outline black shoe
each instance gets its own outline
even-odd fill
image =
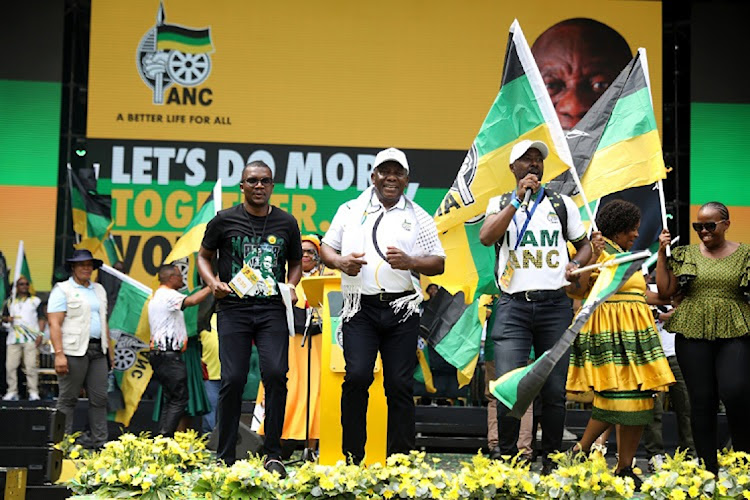
[[[544,458],[542,462],[542,467],[540,473],[542,476],[546,476],[551,474],[556,467],[556,465],[552,460]]]
[[[626,467],[618,471],[614,474],[619,477],[624,477],[622,478],[628,477],[632,478],[634,482],[636,492],[640,491],[641,487],[643,483],[642,479],[634,473],[632,467]]]
[[[502,454],[499,447],[497,446],[493,448],[492,448],[489,453],[489,458],[493,460],[498,460],[502,459]]]
[[[278,473],[281,479],[287,478],[287,473],[285,467],[281,461],[277,459],[266,459],[264,466],[266,470],[272,473]]]
[[[564,452],[568,459],[576,463],[581,463],[586,461],[590,453],[590,450],[584,450],[580,445],[580,443],[576,443]]]

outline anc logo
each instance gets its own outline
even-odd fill
[[[153,104],[164,104],[164,95],[167,89],[175,83],[180,85],[185,89],[198,86],[209,77],[211,69],[210,53],[214,51],[211,40],[210,28],[194,29],[164,22],[165,17],[163,5],[160,4],[157,16],[157,23],[142,37],[137,50],[136,61],[137,67],[143,81],[153,92]],[[170,93],[168,103],[172,101],[172,93],[175,93],[177,102],[189,101],[193,104],[197,101],[204,106],[211,103],[211,90],[206,88],[197,93],[185,93],[185,99],[180,99],[175,87]]]

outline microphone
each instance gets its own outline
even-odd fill
[[[521,204],[520,208],[525,211],[528,209],[528,205],[532,195],[533,194],[531,189],[527,187],[525,194],[523,202]]]

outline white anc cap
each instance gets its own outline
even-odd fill
[[[526,153],[529,149],[534,148],[538,149],[542,155],[542,159],[546,159],[549,153],[549,149],[545,143],[541,141],[523,140],[516,143],[513,147],[510,154],[509,163],[513,163]]]
[[[399,163],[406,171],[408,175],[409,172],[409,165],[405,153],[399,149],[391,147],[378,152],[373,163],[373,169],[388,161],[393,161]]]

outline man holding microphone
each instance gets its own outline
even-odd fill
[[[495,245],[497,258],[496,281],[502,293],[497,306],[497,317],[490,336],[494,342],[496,377],[527,364],[532,346],[537,356],[551,348],[573,320],[572,304],[564,289],[570,279],[570,272],[588,262],[592,252],[577,206],[569,197],[545,189],[541,184],[545,160],[550,150],[543,141],[520,140],[513,146],[510,156],[510,169],[517,181],[517,190],[491,199],[488,204],[485,221],[480,231],[480,242],[486,246]],[[542,440],[543,472],[551,472],[552,464],[547,455],[561,448],[565,413],[565,390],[567,363],[558,363],[541,391],[542,407],[541,425],[543,434]],[[506,415],[509,409],[500,404],[498,408],[499,446],[502,455],[516,456],[520,421]],[[575,259],[569,260],[566,241],[570,241],[578,252]]]

